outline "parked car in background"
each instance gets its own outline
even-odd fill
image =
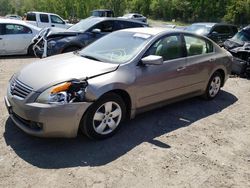
[[[230,39],[226,40],[224,43],[224,48],[228,50],[234,57],[234,60],[232,68],[232,73],[244,76],[250,77],[250,26],[247,26],[235,34],[235,36]]]
[[[40,29],[40,28],[34,26],[23,21],[16,20],[12,19],[1,19],[0,17],[0,55],[11,55],[28,54],[32,55],[33,54],[32,45],[32,39],[39,33]]]
[[[100,17],[114,17],[114,12],[112,10],[106,9],[99,9],[91,11],[91,16]]]
[[[123,120],[135,117],[138,113],[167,104],[167,103],[195,96],[203,95],[207,99],[215,98],[226,81],[231,70],[232,58],[231,54],[208,39],[204,37],[178,30],[159,28],[134,28],[114,32],[94,42],[80,51],[47,58],[41,60],[28,65],[13,76],[10,81],[5,99],[5,103],[12,119],[17,126],[27,133],[35,136],[48,137],[75,137],[80,129],[89,138],[102,139],[111,136],[117,132]],[[18,90],[23,88],[24,92]]]
[[[119,18],[130,19],[132,19],[138,21],[145,22],[146,23],[147,22],[147,18],[140,14],[136,13],[128,13],[130,14],[126,14]]]
[[[42,12],[29,12],[25,15],[24,19],[26,22],[41,28],[50,27],[68,28],[72,26],[72,24],[69,24],[58,15],[57,14]]]
[[[183,30],[187,29],[186,28],[186,26],[183,26],[171,24],[164,24],[160,25],[160,27],[169,28]]]
[[[11,14],[9,14],[5,16],[5,18],[10,19],[22,20],[22,17],[17,15]]]
[[[238,31],[237,26],[229,24],[223,23],[195,23],[187,27],[186,28],[187,31],[196,33],[197,34],[203,35],[208,37],[214,41],[221,46],[222,46],[225,41],[226,40],[233,37]]]
[[[34,39],[34,50],[35,54],[39,57],[45,57],[57,54],[74,51],[82,48],[105,35],[118,30],[128,28],[140,27],[144,27],[148,26],[147,24],[140,22],[129,20],[127,20],[116,18],[88,17],[90,18],[85,19],[74,25],[70,28],[66,30],[51,29],[47,29],[47,30],[43,32]]]

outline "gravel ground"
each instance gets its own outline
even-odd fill
[[[214,101],[205,101],[199,98],[194,98],[139,115],[133,120],[126,122],[118,133],[112,138],[102,141],[91,141],[81,135],[73,139],[43,139],[30,136],[24,133],[16,127],[8,117],[3,100],[6,90],[7,83],[12,74],[35,59],[23,57],[12,57],[10,58],[0,59],[0,166],[0,187],[104,187],[184,187],[250,187],[250,80],[238,78],[230,78],[219,96]]]

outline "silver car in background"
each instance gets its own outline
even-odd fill
[[[136,13],[128,13],[130,14],[126,14],[119,18],[130,19],[138,21],[147,23],[147,18],[144,16],[140,14]]]
[[[38,34],[41,29],[25,22],[23,21],[11,19],[1,19],[0,17],[0,56],[5,55],[24,55],[28,54],[32,55],[33,54],[32,43],[32,39]]]
[[[207,99],[215,98],[226,81],[231,70],[232,56],[209,39],[183,31],[154,28],[137,28],[118,31],[105,36],[80,51],[46,58],[29,65],[13,75],[10,81],[5,102],[11,118],[17,126],[27,133],[32,135],[44,137],[75,137],[79,129],[90,138],[101,139],[111,136],[118,130],[123,120],[133,118],[137,114],[153,108],[159,107],[171,102],[195,96],[203,95]]]

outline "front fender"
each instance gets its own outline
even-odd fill
[[[119,67],[116,71],[96,77],[92,78],[88,80],[88,85],[86,89],[86,94],[85,96],[87,101],[95,101],[99,99],[100,97],[106,93],[111,92],[115,90],[120,90],[124,91],[130,96],[131,102],[131,108],[134,109],[135,105],[135,93],[133,87],[136,79],[135,74],[135,69],[130,69],[128,68],[122,69]]]

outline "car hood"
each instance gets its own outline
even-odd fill
[[[79,32],[71,30],[60,28],[50,28],[50,30],[47,35],[46,37],[49,38],[60,37],[75,36],[79,34]]]
[[[224,44],[224,48],[228,50],[232,50],[231,49],[244,46],[244,42],[242,41],[236,41],[232,39],[229,39],[225,41]]]
[[[32,87],[34,91],[40,92],[49,87],[56,84],[74,79],[86,79],[111,72],[116,70],[119,65],[115,64],[105,63],[85,58],[80,56],[73,53],[65,53],[67,54],[58,55],[43,59],[28,65],[21,70],[16,74],[16,78],[27,86]]]

